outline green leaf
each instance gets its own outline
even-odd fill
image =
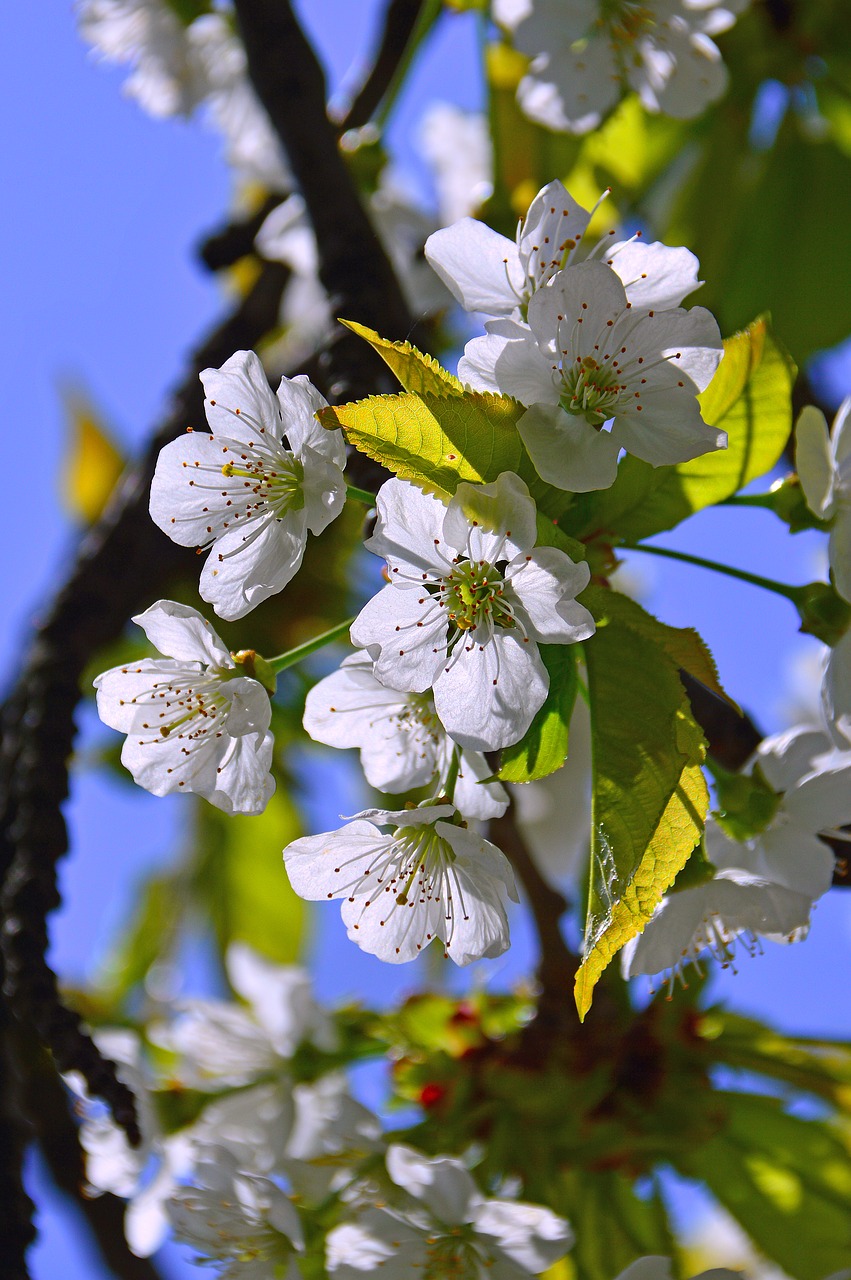
[[[590,1008],[595,984],[617,951],[643,928],[664,893],[674,881],[702,836],[709,797],[701,766],[705,746],[678,675],[679,664],[666,653],[663,627],[655,636],[651,615],[644,615],[639,626],[631,625],[620,597],[599,591],[584,595],[598,622],[597,632],[585,645],[591,717],[593,791],[591,867],[583,962],[577,974],[575,996],[581,1019]]]
[[[737,1219],[762,1252],[799,1280],[818,1280],[846,1266],[851,1255],[851,1159],[847,1145],[824,1124],[787,1115],[778,1099],[733,1092],[716,1094],[722,1107],[717,1134],[704,1143],[693,1145],[678,1163],[685,1175],[702,1179],[725,1208]]]
[[[381,337],[373,330],[356,322],[341,320],[342,324],[369,343],[391,369],[405,390],[414,393],[440,396],[464,394],[463,384],[440,365],[432,356],[422,353],[410,343],[387,340]]]
[[[540,645],[539,651],[550,676],[550,684],[547,699],[535,716],[526,734],[518,743],[503,750],[498,778],[503,781],[523,783],[548,776],[560,768],[568,754],[569,725],[578,687],[576,664],[576,645]]]
[[[600,493],[585,495],[575,501],[563,521],[566,531],[581,537],[600,531],[618,541],[632,543],[676,526],[693,512],[726,499],[754,479],[770,470],[780,458],[792,428],[791,389],[795,370],[784,350],[774,341],[765,319],[757,319],[747,329],[725,341],[725,355],[712,381],[700,400],[705,421],[728,432],[728,447],[672,467],[654,468],[631,455],[622,460],[614,486]]]
[[[539,509],[539,545],[554,545],[564,550],[575,560],[585,559],[584,547],[552,524],[571,503],[571,496],[544,483],[537,475],[516,430],[516,423],[526,408],[512,399],[488,393],[465,392],[463,396],[408,393],[394,396],[378,396],[321,410],[316,416],[325,428],[341,428],[352,445],[396,474],[441,497],[452,496],[460,482],[491,483],[504,471],[516,473],[526,484]]]
[[[713,1055],[716,1060],[734,1068],[763,1075],[790,1085],[799,1091],[824,1099],[848,1114],[851,1110],[851,1047],[847,1042],[788,1036],[760,1022],[726,1010],[714,1009],[703,1015],[701,1034],[712,1041]]]
[[[270,960],[280,963],[294,963],[299,957],[305,936],[306,910],[304,902],[291,890],[282,859],[282,848],[302,833],[295,807],[279,784],[262,815],[227,815],[207,803],[199,803],[197,821],[198,853],[193,867],[192,888],[195,899],[211,921],[222,953],[232,941],[243,941]]]

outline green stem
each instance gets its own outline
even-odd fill
[[[442,796],[450,803],[454,803],[454,793],[460,766],[461,749],[459,745],[454,745],[453,750],[448,769],[445,783],[442,789]]]
[[[274,672],[278,673],[296,664],[323,647],[345,636],[354,621],[353,617],[340,623],[310,640],[272,659],[268,660],[268,664]]]
[[[775,503],[775,496],[770,493],[748,495],[734,495],[722,500],[716,505],[727,505],[739,507],[763,508],[773,510]]]
[[[780,583],[774,580],[691,554],[670,549],[642,544],[637,544],[624,548],[684,562],[720,573],[772,592],[788,599],[797,605],[802,598],[803,588]]]
[[[375,506],[376,500],[376,495],[370,492],[352,485],[347,485],[347,497],[354,500],[362,502],[370,506]]]

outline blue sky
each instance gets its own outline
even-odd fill
[[[120,94],[121,71],[94,66],[76,35],[67,3],[43,6],[5,5],[0,9],[7,128],[0,135],[0,165],[7,178],[0,214],[7,302],[0,315],[6,370],[4,444],[10,469],[5,490],[10,507],[0,637],[3,672],[13,672],[23,636],[70,559],[76,535],[55,501],[65,432],[57,383],[71,377],[87,386],[128,452],[136,447],[161,414],[169,386],[180,378],[184,354],[223,307],[216,283],[194,265],[191,246],[225,214],[231,186],[215,137],[197,125],[154,122]],[[146,867],[166,860],[180,823],[181,799],[164,802],[89,773],[78,776],[68,811],[75,853],[60,870],[64,904],[53,920],[53,958],[61,973],[75,978],[89,971],[132,901],[133,885]],[[816,643],[796,634],[793,610],[782,600],[693,568],[634,557],[646,585],[648,607],[670,624],[697,626],[714,651],[725,685],[772,731],[782,725],[782,695],[790,663]],[[851,987],[832,988],[825,976],[848,971],[851,954],[851,894],[833,894],[818,905],[810,939],[801,947],[768,947],[765,955],[717,978],[714,989],[737,1006],[810,1034],[846,1034],[851,1014]],[[699,516],[667,543],[789,581],[804,582],[815,576],[819,540],[807,534],[793,540],[764,511],[718,511]],[[426,97],[437,93],[473,108],[479,95],[472,21],[458,17],[446,30],[417,69],[393,129],[405,162],[414,164],[410,140]],[[412,989],[416,975],[387,969],[348,946],[335,911],[322,913],[317,932],[316,969],[320,992],[329,998],[354,989],[367,995]],[[375,1],[313,0],[300,6],[314,34],[331,59],[334,82],[366,58]],[[104,1273],[73,1225],[48,1196],[40,1220],[43,1236],[32,1257],[34,1279],[90,1280]],[[521,927],[511,959],[495,971],[501,984],[524,971],[530,946]],[[197,1274],[172,1252],[162,1269],[174,1277]],[[831,392],[842,395],[848,367],[832,374]],[[40,1199],[44,1181],[33,1166],[31,1183]]]

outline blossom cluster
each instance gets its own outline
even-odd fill
[[[626,93],[635,92],[646,110],[681,119],[694,118],[725,92],[728,76],[718,48],[712,38],[730,28],[748,0],[653,0],[637,3],[633,0],[500,0],[493,0],[492,13],[518,50],[532,58],[518,88],[518,103],[527,116],[551,129],[583,134],[597,127]]]
[[[486,1269],[509,1280],[540,1274],[566,1253],[574,1241],[568,1223],[543,1206],[482,1194],[469,1167],[456,1158],[427,1156],[385,1134],[380,1119],[351,1096],[345,1077],[334,1064],[339,1035],[332,1016],[317,1003],[304,970],[273,965],[236,943],[227,954],[228,977],[241,1002],[188,1000],[147,1029],[153,1053],[146,1053],[134,1031],[104,1030],[97,1033],[98,1046],[117,1061],[119,1073],[139,1100],[143,1142],[133,1150],[110,1116],[94,1106],[77,1078],[67,1081],[78,1096],[90,1195],[112,1192],[128,1200],[124,1229],[133,1252],[145,1257],[157,1250],[169,1231],[231,1280],[256,1280],[276,1274],[297,1280],[307,1251],[320,1256],[328,1273],[344,1279],[370,1272],[380,1263],[388,1275],[453,1275],[477,1277]],[[164,1123],[171,1094],[190,1089],[198,1100],[196,1117],[180,1128]],[[311,1219],[320,1207],[323,1238],[319,1241]]]

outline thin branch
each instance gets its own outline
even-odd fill
[[[212,272],[233,266],[239,260],[255,251],[254,244],[257,235],[269,214],[283,202],[284,197],[278,192],[268,196],[257,211],[240,219],[232,220],[207,236],[198,246],[197,253],[200,260]]]
[[[321,67],[294,14],[289,0],[235,0],[235,9],[248,60],[251,81],[283,145],[313,226],[319,253],[319,276],[337,314],[370,326],[395,339],[406,338],[412,330],[412,320],[391,265],[365,211],[353,179],[340,152],[336,131],[327,118],[325,80]],[[329,351],[332,398],[353,398],[396,386],[367,345],[347,331]]]
[[[338,126],[341,132],[363,126],[370,120],[394,81],[405,57],[409,43],[416,30],[421,15],[428,0],[389,0],[385,12],[381,38],[370,72],[345,113],[339,121]]]

